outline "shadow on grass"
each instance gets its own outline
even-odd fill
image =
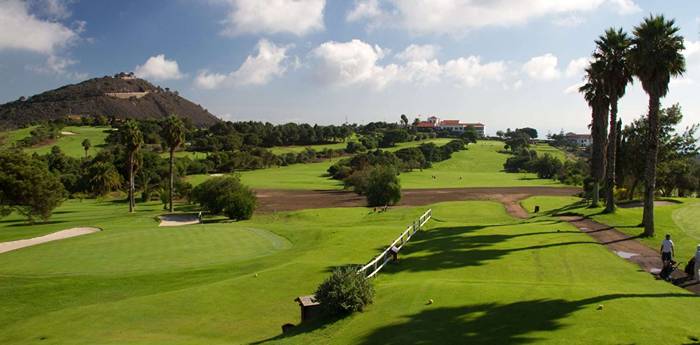
[[[463,267],[484,265],[488,261],[497,260],[510,253],[521,251],[527,251],[571,245],[601,245],[593,240],[550,243],[516,248],[498,249],[489,249],[492,245],[521,237],[554,235],[570,233],[580,234],[580,231],[565,231],[557,230],[533,232],[516,234],[486,234],[469,236],[468,234],[484,228],[484,226],[468,226],[464,227],[451,227],[437,228],[414,235],[413,239],[403,247],[399,255],[400,264],[387,266],[383,273],[397,273],[403,271],[430,271]]]
[[[534,332],[552,331],[567,327],[559,321],[581,309],[606,301],[623,298],[698,298],[694,295],[686,294],[611,294],[574,301],[568,301],[560,299],[542,299],[503,304],[491,303],[457,307],[432,308],[412,315],[405,315],[406,321],[376,329],[362,340],[360,344],[401,344],[412,343],[417,344],[434,342],[439,339],[439,343],[488,344],[528,344],[543,339],[528,335]]]

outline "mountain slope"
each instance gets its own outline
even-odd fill
[[[151,119],[157,119],[172,114],[188,119],[196,126],[206,126],[221,121],[199,105],[179,96],[177,92],[155,86],[147,81],[133,77],[133,75],[121,73],[112,77],[106,77],[90,79],[77,84],[68,85],[36,95],[0,105],[0,127],[9,128],[15,128],[44,121],[67,117],[103,116],[120,118]]]

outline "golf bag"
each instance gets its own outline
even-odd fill
[[[694,276],[695,262],[695,257],[692,257],[685,266],[684,271],[688,276],[692,277]]]
[[[677,269],[678,265],[678,263],[672,260],[669,264],[665,265],[659,274],[660,278],[666,281],[671,281],[671,276],[673,272]]]

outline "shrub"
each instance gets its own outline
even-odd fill
[[[346,315],[358,311],[362,311],[368,305],[372,303],[374,294],[374,289],[370,281],[361,274],[357,274],[357,267],[349,266],[335,268],[331,274],[318,288],[315,294],[316,299],[321,303],[322,310],[328,315],[334,316],[339,315]]]
[[[392,205],[398,202],[401,198],[401,189],[399,180],[395,168],[384,166],[379,166],[372,169],[371,170],[368,175],[365,194],[367,199],[368,206],[373,206]]]
[[[241,183],[238,177],[227,176],[229,177],[217,177],[210,179],[199,185],[192,190],[192,200],[202,206],[202,208],[214,214],[222,214],[233,220],[242,220],[249,219],[252,215],[256,206],[257,200],[253,191]]]
[[[563,166],[562,162],[549,154],[545,154],[544,156],[536,159],[531,163],[530,169],[537,174],[538,178],[545,179],[551,179],[555,177],[559,173]]]

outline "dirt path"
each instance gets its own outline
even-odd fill
[[[637,237],[627,235],[612,227],[578,216],[561,216],[560,219],[569,222],[583,232],[589,235],[605,246],[614,253],[623,258],[638,265],[645,271],[655,275],[659,273],[662,265],[661,257],[659,253],[636,240]],[[696,294],[700,294],[700,285],[696,282],[690,282],[679,285]],[[673,276],[675,279],[685,277],[684,272],[676,271]]]
[[[421,206],[439,202],[470,200],[492,200],[502,202],[510,214],[519,218],[527,218],[527,212],[518,204],[522,200],[533,195],[554,196],[567,196],[574,195],[580,192],[580,188],[540,187],[504,187],[480,188],[452,188],[430,189],[408,189],[402,191],[402,199],[397,206]],[[262,212],[289,211],[316,208],[355,207],[362,207],[366,205],[366,201],[364,197],[348,191],[328,190],[284,190],[256,189],[259,204],[258,211]]]
[[[63,239],[84,235],[100,231],[100,228],[84,227],[78,227],[64,230],[38,237],[27,239],[0,243],[0,253],[6,252],[26,247]]]

